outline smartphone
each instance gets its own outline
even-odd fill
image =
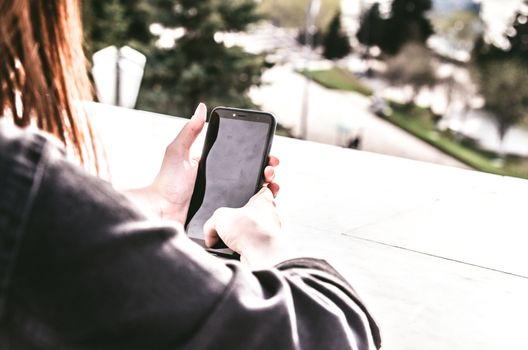
[[[267,164],[272,142],[276,127],[276,120],[272,113],[224,107],[217,107],[212,110],[210,115],[201,158],[199,163],[197,177],[185,225],[186,232],[191,239],[214,254],[226,257],[236,258],[239,256],[219,241],[211,250],[205,246],[204,240],[203,225],[219,207],[239,208],[245,205],[254,194],[259,191],[264,179],[263,171]]]

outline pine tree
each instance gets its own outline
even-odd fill
[[[359,41],[365,45],[370,46],[377,46],[385,53],[389,55],[396,55],[402,47],[411,42],[416,42],[424,44],[434,31],[431,23],[426,16],[426,12],[430,10],[432,6],[431,0],[393,0],[389,18],[383,19],[379,13],[379,4],[374,4],[366,14],[362,20],[358,34]]]
[[[379,3],[374,3],[366,12],[362,17],[360,23],[360,27],[356,35],[359,42],[364,45],[369,47],[379,45],[380,42],[383,35],[384,21],[381,16],[379,8]]]
[[[424,16],[425,12],[429,11],[432,7],[432,0],[393,0],[391,7],[391,16],[398,18],[418,19]]]
[[[416,42],[424,44],[434,31],[431,23],[426,16],[426,12],[430,10],[432,6],[431,0],[393,0],[391,8],[391,14],[385,25],[383,38],[379,46],[386,53],[392,55],[397,54],[401,48],[410,42]]]
[[[128,24],[128,18],[125,17],[125,11],[119,0],[111,0],[109,1],[97,0],[87,1],[82,2],[83,10],[83,23],[87,49],[90,54],[110,45],[122,46],[126,41]]]
[[[325,58],[330,59],[337,59],[342,58],[348,55],[351,51],[351,47],[348,36],[342,31],[341,22],[341,14],[339,10],[330,23],[328,30],[323,40],[323,47],[324,49],[323,54]]]
[[[250,86],[260,84],[260,77],[266,65],[263,56],[247,54],[239,47],[227,47],[214,35],[221,32],[242,31],[250,24],[258,20],[255,0],[226,1],[214,0],[137,0],[92,0],[84,2],[83,6],[87,41],[91,52],[109,45],[128,45],[141,51],[147,55],[147,64],[138,102],[138,108],[180,116],[189,116],[199,102],[203,101],[212,106],[221,104],[239,107],[254,107],[247,95]],[[185,35],[175,41],[174,46],[168,49],[159,48],[155,43],[157,38],[148,30],[152,23],[159,23],[168,28],[180,28]]]
[[[128,45],[142,51],[149,51],[149,47],[154,45],[155,37],[150,33],[149,26],[149,18],[153,17],[149,11],[150,9],[145,1],[119,0],[91,0],[82,2],[83,23],[87,50],[90,55],[99,50],[110,45],[114,45],[120,47],[124,45]]]

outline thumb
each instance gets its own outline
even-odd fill
[[[205,223],[203,228],[205,245],[208,247],[212,247],[221,239],[223,239],[225,244],[229,246],[228,241],[230,241],[229,235],[232,230],[232,223],[236,217],[237,209],[223,207],[216,210],[212,216]],[[235,250],[232,246],[231,249]]]
[[[206,119],[207,109],[204,103],[200,103],[191,118],[185,125],[180,132],[167,148],[171,153],[182,154],[185,158],[189,158],[189,152],[192,145],[202,130],[205,124]]]

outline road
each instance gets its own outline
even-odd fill
[[[462,168],[467,168],[467,166],[415,137],[372,114],[368,111],[369,99],[356,93],[330,90],[312,82],[308,86],[308,96],[307,139],[311,141],[344,146],[349,138],[359,133],[361,140],[361,150]],[[250,93],[251,98],[264,109],[275,114],[279,122],[285,126],[290,127],[295,135],[300,135],[300,125],[303,96],[306,82],[305,78],[295,72],[293,66],[288,64],[273,67],[263,75],[264,86],[252,89]]]

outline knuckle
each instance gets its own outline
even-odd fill
[[[166,155],[173,156],[180,155],[182,152],[182,148],[177,142],[173,142],[167,146],[165,152]]]

